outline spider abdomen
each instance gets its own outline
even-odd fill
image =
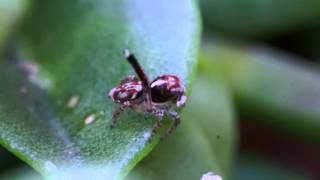
[[[142,96],[143,91],[143,87],[141,81],[136,81],[134,82],[127,82],[120,85],[119,86],[112,89],[110,91],[108,95],[111,99],[112,101],[120,103],[129,102],[133,101],[137,99]]]

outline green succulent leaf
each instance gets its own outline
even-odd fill
[[[202,15],[204,20],[205,29],[211,32],[227,34],[227,35],[250,38],[264,38],[277,35],[281,33],[294,30],[317,22],[320,15],[320,1],[316,0],[307,0],[303,1],[303,5],[301,5],[301,1],[297,0],[270,0],[266,1],[256,0],[241,0],[243,1],[233,0],[218,1],[212,0],[199,0],[200,2]]]
[[[44,180],[44,178],[38,173],[34,171],[34,170],[27,166],[19,166],[15,168],[5,172],[0,175],[0,179],[9,180]]]
[[[320,78],[319,69],[314,67],[310,64],[301,62],[298,57],[264,47],[249,47],[243,44],[231,45],[222,41],[218,41],[215,43],[207,43],[203,50],[203,57],[211,62],[202,67],[218,76],[222,76],[228,81],[236,96],[236,101],[244,115],[254,117],[255,121],[286,132],[292,135],[304,137],[308,141],[315,143],[319,143],[320,131],[320,113],[319,109],[320,101],[320,85],[318,82]]]
[[[0,61],[0,141],[5,147],[32,166],[48,179],[70,178],[72,179],[81,178],[107,179],[122,178],[154,147],[159,138],[155,138],[148,144],[148,136],[155,120],[153,117],[128,111],[121,115],[120,121],[115,128],[111,129],[107,127],[111,120],[112,113],[116,106],[112,101],[106,98],[106,92],[117,85],[126,76],[134,73],[131,67],[122,56],[121,52],[124,48],[128,48],[135,54],[151,79],[161,74],[170,73],[179,75],[188,89],[195,66],[200,34],[199,16],[195,3],[191,0],[166,1],[154,2],[146,0],[93,0],[89,1],[73,0],[67,1],[63,0],[47,1],[38,0],[34,4],[32,11],[25,23],[18,38],[18,51],[13,54],[14,59]]]
[[[11,31],[17,24],[17,22],[25,13],[29,4],[29,0],[0,0],[0,49],[6,38]]]
[[[189,180],[200,179],[204,173],[212,172],[226,179],[230,178],[230,172],[232,167],[235,147],[235,126],[233,106],[229,89],[223,81],[206,75],[201,75],[196,79],[192,90],[192,94],[188,101],[188,103],[182,114],[182,123],[177,130],[175,134],[161,142],[156,149],[151,152],[128,176],[128,180],[144,179],[147,180],[163,180],[180,179]]]
[[[236,164],[235,165],[235,170],[233,175],[233,179],[237,180],[250,179],[259,179],[263,180],[278,179],[286,179],[299,180],[312,179],[314,178],[309,176],[299,169],[294,168],[285,166],[285,165],[278,161],[273,161],[268,158],[270,157],[265,157],[259,154],[250,152],[245,153],[240,153]]]

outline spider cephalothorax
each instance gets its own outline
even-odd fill
[[[159,103],[157,104],[166,103],[174,103],[176,107],[180,107],[184,105],[186,100],[185,91],[184,86],[183,86],[181,81],[178,76],[169,74],[167,75],[163,75],[159,76],[150,84],[151,90],[151,98],[153,103]]]
[[[185,89],[179,77],[175,75],[171,74],[160,75],[156,78],[150,83],[148,79],[143,70],[134,56],[127,50],[125,50],[124,53],[125,58],[127,59],[134,69],[138,76],[140,80],[139,80],[134,76],[129,76],[121,81],[120,85],[110,90],[108,94],[112,101],[120,104],[117,110],[113,114],[111,127],[114,126],[121,112],[126,108],[131,108],[138,112],[146,112],[151,113],[157,118],[157,122],[153,128],[152,133],[153,135],[161,125],[164,116],[169,115],[173,120],[172,126],[168,129],[167,133],[171,133],[178,125],[180,122],[180,118],[179,114],[175,110],[175,108],[181,108],[185,103],[187,98],[185,94]]]

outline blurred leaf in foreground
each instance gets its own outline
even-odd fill
[[[319,144],[320,130],[320,70],[310,64],[301,63],[297,57],[266,48],[241,45],[232,46],[220,41],[213,44],[207,43],[203,49],[203,53],[204,59],[210,59],[211,66],[203,66],[203,68],[210,68],[217,75],[224,76],[229,82],[237,96],[237,102],[243,113],[249,116],[258,116],[257,120],[268,120],[262,122],[278,129],[285,130],[293,135],[300,135]]]
[[[185,0],[153,2],[145,0],[93,0],[89,1],[73,0],[66,1],[62,0],[48,1],[36,0],[32,12],[25,22],[19,41],[21,50],[15,60],[2,60],[0,66],[0,143],[20,158],[24,160],[47,178],[56,179],[64,178],[69,179],[85,178],[104,179],[123,178],[155,145],[159,138],[154,138],[151,143],[146,143],[155,119],[129,111],[121,116],[121,120],[114,129],[106,128],[115,106],[111,101],[106,99],[106,92],[118,84],[126,75],[133,74],[132,68],[121,55],[122,48],[128,48],[134,52],[151,78],[164,73],[171,73],[179,75],[189,89],[191,75],[195,68],[200,32],[198,12],[194,2],[190,0]]]
[[[2,44],[9,33],[16,24],[19,19],[23,16],[26,10],[29,3],[29,0],[0,0],[0,49],[2,45]]]

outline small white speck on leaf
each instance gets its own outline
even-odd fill
[[[67,103],[67,107],[70,108],[75,108],[79,102],[79,96],[75,95],[74,95],[70,97]]]
[[[223,180],[223,178],[222,177],[218,175],[213,173],[214,172],[208,172],[204,174],[203,174],[201,178],[201,180]]]
[[[150,132],[145,132],[143,135],[144,139],[147,140],[150,138],[151,134]]]
[[[85,118],[84,123],[87,125],[91,124],[95,119],[96,115],[95,114],[91,114],[89,115]]]

